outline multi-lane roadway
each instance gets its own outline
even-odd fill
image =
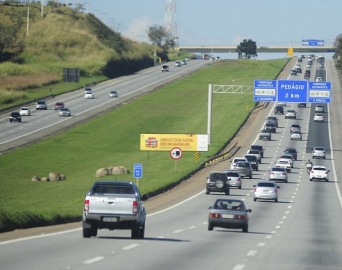
[[[243,179],[242,189],[232,189],[230,197],[244,200],[247,207],[252,209],[248,233],[243,233],[239,230],[230,230],[215,228],[213,232],[207,230],[208,207],[219,197],[227,197],[223,194],[205,195],[205,178],[199,178],[203,183],[203,187],[185,201],[148,215],[146,225],[145,238],[140,240],[131,240],[129,231],[117,231],[99,230],[97,238],[83,239],[81,228],[77,227],[71,230],[39,235],[0,242],[0,255],[1,269],[168,269],[230,269],[234,270],[295,269],[303,270],[310,269],[342,269],[342,263],[342,214],[340,189],[339,185],[341,145],[338,139],[341,130],[340,89],[332,61],[327,59],[325,66],[326,76],[318,75],[333,83],[333,98],[330,106],[325,105],[326,110],[324,123],[313,123],[314,104],[308,104],[307,108],[298,108],[296,104],[288,104],[284,109],[294,108],[297,112],[297,119],[289,119],[279,116],[279,126],[271,141],[259,141],[257,135],[266,117],[273,114],[272,106],[261,112],[257,121],[258,128],[249,134],[236,155],[241,157],[251,144],[262,144],[265,149],[265,155],[259,167],[259,171],[253,173],[253,179]],[[297,148],[298,158],[290,174],[288,183],[279,183],[279,203],[269,201],[253,202],[253,186],[259,179],[267,178],[268,172],[284,149],[289,146]],[[307,159],[311,159],[311,150],[312,146],[324,146],[329,150],[325,160],[314,160],[314,165],[324,165],[330,169],[330,182],[310,181],[304,165]],[[291,141],[289,128],[293,124],[301,124],[303,134],[303,141]],[[229,168],[231,164],[226,160],[210,170]],[[320,70],[314,65],[311,72],[312,81]],[[304,75],[291,76],[287,73],[285,78],[300,79]]]

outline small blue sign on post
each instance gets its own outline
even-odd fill
[[[143,172],[143,165],[141,164],[134,164],[133,173],[133,177],[136,178],[142,178]]]
[[[307,102],[308,90],[308,82],[305,80],[278,80],[277,89],[277,101],[283,102],[294,103],[303,103]]]
[[[331,101],[331,82],[309,82],[309,102],[314,103],[330,103]]]
[[[277,81],[275,80],[255,80],[254,83],[254,101],[266,101],[264,102],[276,101],[276,95]]]

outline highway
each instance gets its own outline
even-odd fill
[[[252,209],[248,233],[243,233],[239,230],[229,230],[217,228],[212,231],[207,231],[208,206],[212,205],[216,198],[227,196],[222,194],[205,195],[205,179],[203,175],[211,170],[222,170],[230,167],[229,161],[222,162],[201,172],[193,177],[204,185],[185,200],[176,204],[171,204],[158,212],[148,212],[145,235],[145,239],[137,240],[130,239],[130,231],[117,231],[99,230],[97,238],[83,239],[80,227],[48,234],[36,234],[29,237],[9,240],[0,240],[0,253],[1,269],[11,270],[16,269],[138,269],[221,269],[242,270],[294,269],[298,270],[317,269],[342,269],[342,238],[342,222],[341,199],[339,183],[341,150],[341,143],[339,138],[341,127],[341,92],[336,71],[331,60],[326,60],[325,69],[318,68],[316,62],[311,69],[311,80],[315,79],[315,72],[335,85],[331,105],[325,105],[325,123],[313,123],[314,104],[309,104],[308,108],[298,108],[296,104],[287,104],[286,109],[293,108],[298,112],[296,120],[285,118],[279,114],[279,126],[271,141],[260,141],[256,138],[265,118],[273,112],[273,105],[261,111],[254,123],[257,127],[240,140],[241,149],[235,156],[242,156],[251,144],[262,144],[265,149],[265,155],[259,167],[259,171],[253,173],[253,179],[243,179],[242,189],[232,189],[229,197],[245,200],[246,207]],[[298,151],[298,161],[295,161],[288,183],[279,183],[279,203],[264,201],[253,202],[253,186],[260,178],[267,178],[268,172],[284,149],[289,146],[296,147]],[[329,149],[326,159],[314,159],[314,165],[326,165],[330,170],[330,182],[310,181],[304,165],[307,159],[311,159],[311,150],[312,146],[323,146]],[[303,141],[290,141],[290,124],[301,124],[303,134]],[[305,75],[289,76],[289,69],[284,78],[300,79]]]
[[[181,67],[175,67],[173,62],[168,63],[170,70],[169,72],[161,72],[161,66],[157,66],[140,71],[133,75],[118,78],[101,83],[91,89],[95,94],[95,99],[84,99],[84,89],[82,89],[65,94],[57,96],[53,99],[47,100],[48,110],[35,110],[35,106],[31,106],[31,116],[22,116],[22,123],[14,122],[9,123],[9,113],[0,116],[0,152],[8,151],[16,147],[31,143],[44,137],[60,131],[64,129],[86,120],[93,116],[113,108],[130,100],[153,90],[180,77],[191,73],[211,63],[210,61],[198,60],[193,61],[189,61],[188,64]],[[55,102],[64,102],[63,104],[71,110],[72,117],[60,117],[54,109]],[[115,89],[118,93],[118,98],[109,98],[109,92]]]

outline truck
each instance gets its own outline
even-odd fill
[[[114,181],[108,180],[106,181],[96,181],[93,185],[90,190],[85,196],[82,220],[83,236],[85,238],[96,237],[97,235],[98,229],[121,230],[131,230],[131,239],[140,239],[144,238],[146,215],[146,210],[143,203],[147,198],[146,194],[142,197],[137,186],[133,182],[121,181]]]
[[[260,131],[259,136],[259,140],[261,140],[266,139],[271,140],[271,133],[266,129],[264,129]]]

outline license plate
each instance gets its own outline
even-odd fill
[[[228,214],[224,214],[223,213],[222,218],[233,218],[233,215]]]
[[[117,222],[117,217],[103,217],[103,221],[106,222]]]

